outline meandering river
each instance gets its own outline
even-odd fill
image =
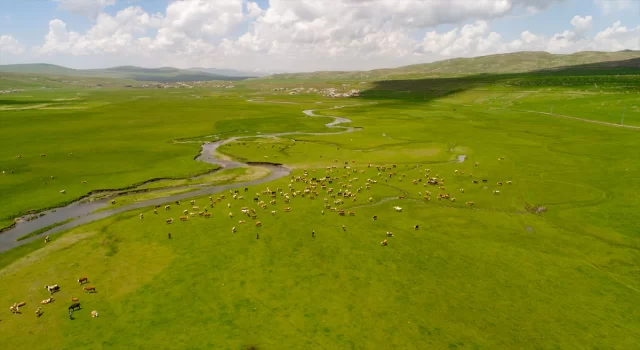
[[[290,174],[290,169],[284,166],[261,164],[259,166],[268,168],[270,172],[268,176],[260,179],[224,185],[206,186],[198,190],[134,203],[109,210],[97,212],[95,211],[110,205],[111,198],[92,201],[80,200],[63,207],[43,212],[45,215],[35,220],[17,222],[15,227],[0,234],[0,252],[5,251],[37,239],[76,227],[91,222],[130,210],[170,203],[180,200],[217,193],[236,188],[253,186],[275,180]],[[351,123],[350,119],[333,116],[317,115],[313,112],[320,109],[304,110],[304,114],[309,117],[324,117],[333,118],[332,122],[325,124],[326,128],[343,129],[338,132],[313,133],[305,132],[287,132],[234,137],[214,142],[202,143],[202,150],[195,160],[221,166],[221,169],[228,169],[255,166],[250,164],[218,158],[216,152],[217,148],[227,143],[244,138],[253,138],[258,137],[265,138],[292,135],[326,135],[352,132],[360,129],[351,127],[342,126],[338,124]],[[69,219],[74,219],[63,225],[55,227],[40,235],[16,242],[17,238],[32,232]],[[173,189],[194,188],[187,186],[171,188]],[[269,103],[269,101],[259,101],[249,100],[249,102],[262,102]],[[343,105],[326,109],[343,108]]]

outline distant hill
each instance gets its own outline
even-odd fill
[[[91,77],[129,79],[140,81],[160,82],[197,81],[228,80],[242,80],[247,77],[221,75],[204,72],[185,70],[170,67],[152,68],[144,68],[132,66],[124,66],[102,69],[94,69],[78,70],[50,64],[16,64],[14,65],[0,65],[0,73],[44,74],[49,75],[84,77]]]
[[[472,58],[459,58],[424,64],[411,65],[397,68],[381,69],[366,71],[323,71],[306,73],[274,74],[263,79],[288,79],[351,80],[373,80],[426,77],[475,75],[480,74],[502,74],[521,73],[584,66],[584,68],[640,68],[633,60],[640,58],[640,51],[625,50],[617,52],[581,52],[565,55],[542,52],[522,52],[484,56]]]
[[[218,75],[233,77],[262,77],[268,75],[265,73],[255,72],[243,71],[231,69],[206,68],[201,67],[197,67],[193,68],[189,68],[188,70],[194,72],[202,72],[211,74]]]

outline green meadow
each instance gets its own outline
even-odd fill
[[[118,199],[118,206],[181,190],[178,186],[237,182],[242,200],[225,191],[194,199],[198,210],[186,201],[155,213],[153,207],[129,211],[51,236],[50,244],[40,239],[0,254],[0,306],[0,348],[319,349],[628,349],[640,348],[640,263],[637,208],[640,201],[640,129],[640,82],[635,75],[572,75],[514,75],[369,82],[260,80],[237,82],[235,89],[74,89],[30,90],[0,97],[0,167],[7,173],[0,177],[0,217],[7,223],[26,211],[60,205],[99,189],[161,189]],[[215,170],[213,165],[194,161],[202,142],[230,137],[300,132],[272,138],[249,137],[220,146],[219,155],[242,161],[286,164],[292,175],[244,190],[243,182],[267,175],[254,167],[219,171],[199,178],[189,178]],[[339,86],[365,89],[358,98],[333,99],[310,93],[292,95],[272,88]],[[39,319],[33,312],[49,294],[43,287],[54,283],[62,287]],[[330,115],[350,119],[354,132],[325,127]],[[72,297],[79,297],[83,308],[70,320],[66,312]],[[98,293],[85,294],[76,279],[86,275]],[[14,316],[7,307],[24,300],[27,304]],[[328,118],[306,117],[301,111],[310,109]],[[256,209],[255,220],[241,213],[242,208]],[[185,221],[178,220],[184,210],[196,213]],[[205,208],[211,217],[196,215]],[[439,185],[426,183],[437,176]]]

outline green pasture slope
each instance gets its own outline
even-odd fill
[[[0,177],[3,216],[62,202],[59,190],[66,187],[68,199],[86,193],[90,188],[122,187],[154,177],[179,177],[208,170],[209,166],[192,161],[198,144],[170,144],[171,139],[204,140],[206,135],[226,136],[289,131],[324,131],[328,119],[303,117],[301,110],[351,105],[315,113],[348,117],[360,131],[347,134],[293,136],[232,142],[219,150],[226,155],[248,161],[270,161],[293,166],[293,177],[336,178],[314,197],[297,195],[287,204],[280,194],[263,210],[252,199],[264,190],[303,191],[309,184],[286,178],[242,191],[244,199],[232,200],[230,193],[212,208],[207,197],[196,198],[196,205],[208,208],[212,218],[192,217],[186,222],[178,220],[187,203],[153,214],[153,207],[124,213],[54,236],[47,246],[40,239],[0,255],[0,305],[0,348],[45,348],[400,349],[634,349],[640,347],[638,204],[640,200],[640,130],[590,122],[617,123],[616,114],[625,112],[625,125],[640,126],[638,76],[544,76],[528,75],[372,82],[359,99],[327,99],[314,94],[291,95],[271,89],[290,83],[257,81],[239,82],[236,89],[168,90],[38,91],[0,97],[3,106],[51,104],[58,106],[88,106],[82,110],[36,108],[0,111],[3,132],[0,166],[22,173]],[[34,314],[48,284],[60,284],[61,290],[39,319]],[[352,191],[356,196],[336,205],[328,189]],[[71,322],[66,313],[72,297],[79,297],[83,308]],[[85,295],[76,279],[86,275],[99,292]],[[444,189],[424,184],[428,176],[444,178]],[[330,206],[356,213],[343,217],[323,207],[325,197]],[[26,300],[22,315],[11,315],[7,307]],[[256,221],[241,214],[242,206],[257,209]],[[326,82],[306,81],[295,86],[326,86]],[[50,102],[81,93],[82,100]],[[437,200],[445,192],[457,200]],[[244,102],[249,98],[264,98],[264,102]],[[96,320],[89,316],[93,309],[101,314]],[[43,185],[50,173],[57,178]]]

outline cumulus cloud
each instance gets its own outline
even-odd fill
[[[471,56],[525,50],[539,50],[562,52],[589,49],[637,48],[638,29],[625,27],[618,23],[593,37],[589,37],[593,21],[593,16],[575,16],[568,21],[568,29],[550,36],[539,35],[531,31],[523,31],[516,40],[505,40],[501,34],[491,30],[492,19],[507,15],[517,8],[543,10],[557,0],[481,0],[470,2],[466,0],[436,1],[418,0],[335,0],[330,2],[310,0],[270,0],[269,7],[261,8],[256,2],[245,0],[186,0],[169,2],[164,13],[150,14],[136,6],[127,7],[113,15],[102,12],[96,16],[94,25],[87,31],[80,33],[69,30],[64,22],[58,19],[51,21],[44,43],[34,51],[40,54],[68,54],[79,56],[115,55],[148,65],[201,66],[215,65],[235,68],[254,69],[258,61],[261,68],[284,70],[365,69],[416,63],[460,56]],[[446,22],[454,28],[444,31],[428,30]],[[242,33],[235,31],[242,26],[247,29]]]
[[[256,2],[248,2],[246,6],[247,6],[248,17],[251,18],[256,18],[262,15],[263,11]]]
[[[83,15],[88,17],[95,18],[103,9],[116,3],[116,0],[53,0],[58,3],[58,8],[76,14]]]
[[[576,15],[577,16],[574,16],[570,23],[574,26],[575,32],[579,34],[582,34],[586,32],[591,29],[592,25],[592,16],[581,17]]]
[[[25,49],[24,45],[20,43],[17,39],[9,35],[0,35],[0,53],[7,54],[15,55],[19,55],[23,53]]]

